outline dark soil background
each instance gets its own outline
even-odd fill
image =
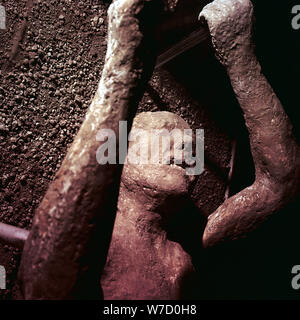
[[[34,212],[61,163],[68,148],[79,128],[100,79],[106,51],[107,11],[110,1],[40,0],[2,1],[7,13],[7,30],[0,30],[0,181],[0,221],[24,228],[29,230]],[[156,70],[148,85],[138,111],[156,111],[167,110],[177,113],[187,120],[193,129],[205,128],[205,171],[198,179],[192,195],[192,200],[202,215],[207,216],[223,202],[229,168],[232,140],[238,141],[238,154],[236,168],[232,183],[232,191],[236,192],[253,181],[253,167],[246,131],[241,114],[225,72],[214,58],[209,40]],[[199,277],[192,288],[187,288],[187,297],[209,299],[222,298],[239,299],[256,299],[298,298],[299,294],[290,288],[292,266],[300,263],[298,247],[299,204],[295,203],[272,219],[256,232],[246,239],[203,253],[196,243],[192,250]],[[270,1],[253,1],[256,5],[257,31],[257,51],[265,73],[284,105],[295,127],[295,132],[299,138],[299,126],[296,113],[298,105],[296,80],[300,74],[297,58],[300,52],[299,41],[300,32],[292,31],[290,24],[292,3],[276,4]],[[21,299],[16,278],[21,251],[0,244],[0,262],[7,270],[7,290],[0,291],[0,299]],[[169,44],[177,40],[183,34],[167,31],[164,42]],[[180,25],[175,23],[173,29],[179,29]]]

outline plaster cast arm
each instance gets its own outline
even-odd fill
[[[206,6],[200,14],[199,19],[208,24],[216,57],[226,69],[234,91],[242,109],[249,135],[251,150],[255,166],[255,183],[227,200],[209,217],[203,238],[203,247],[209,247],[226,240],[232,240],[240,237],[254,229],[271,214],[279,210],[291,200],[299,191],[300,163],[300,155],[299,148],[292,133],[292,126],[279,100],[261,71],[260,65],[254,53],[254,46],[252,40],[253,8],[250,0],[215,0],[214,2]]]
[[[155,28],[156,21],[147,19],[151,15],[159,16],[163,7],[161,1],[145,0],[114,0],[108,12],[108,43],[105,64],[99,85],[82,125],[59,170],[36,211],[31,230],[24,247],[19,273],[25,299],[58,299],[97,298],[102,296],[99,283],[100,273],[105,261],[114,221],[122,164],[113,164],[100,165],[96,158],[97,150],[105,141],[97,141],[97,133],[101,130],[111,130],[115,133],[117,146],[119,142],[118,130],[120,121],[128,121],[128,130],[135,114],[146,84],[153,71],[156,55],[153,49],[153,36],[150,31]]]

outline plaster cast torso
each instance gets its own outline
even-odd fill
[[[118,204],[118,210],[107,260],[102,277],[101,283],[105,299],[179,299],[181,283],[185,274],[192,272],[193,268],[190,256],[185,252],[179,243],[169,240],[164,226],[176,211],[180,209],[181,199],[187,195],[190,182],[194,179],[185,175],[185,169],[175,165],[154,164],[138,165],[126,164],[122,176]],[[134,124],[134,128],[140,124],[145,128],[171,127],[188,128],[187,124],[179,117],[168,112],[158,112],[156,113],[141,113]]]

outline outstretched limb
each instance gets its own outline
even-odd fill
[[[253,13],[253,7],[250,0],[216,0],[204,8],[200,14],[200,20],[208,24],[216,57],[226,69],[234,91],[242,109],[249,134],[251,149],[255,167],[255,183],[227,200],[209,217],[203,238],[203,247],[209,247],[221,242],[238,238],[253,230],[271,214],[279,210],[295,197],[299,193],[300,173],[300,150],[292,133],[292,126],[279,100],[267,80],[261,72],[261,67],[255,55],[252,39]]]
[[[23,292],[26,299],[41,299],[94,298],[101,297],[100,280],[101,268],[104,264],[108,248],[113,225],[122,166],[118,164],[100,165],[96,159],[96,151],[104,142],[97,142],[96,136],[99,129],[109,129],[115,132],[117,149],[119,144],[118,128],[120,120],[127,120],[131,124],[139,102],[143,95],[145,85],[152,73],[156,59],[152,39],[156,21],[153,16],[157,17],[164,8],[160,0],[115,0],[109,10],[109,24],[108,45],[105,64],[99,86],[81,127],[59,170],[36,211],[31,231],[25,245],[21,261],[19,277],[22,283]]]

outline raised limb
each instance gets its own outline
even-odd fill
[[[108,45],[105,65],[99,86],[82,126],[46,194],[36,211],[31,231],[25,244],[20,267],[19,277],[22,283],[23,294],[26,299],[47,299],[92,298],[101,297],[100,274],[105,261],[113,225],[122,166],[117,164],[98,165],[96,158],[96,152],[101,143],[96,141],[97,132],[101,129],[112,129],[116,134],[118,146],[118,126],[120,120],[127,120],[131,123],[144,90],[144,86],[151,75],[155,61],[155,53],[152,40],[156,21],[153,17],[158,17],[164,7],[162,1],[144,0],[116,0],[110,7],[108,14],[109,21]]]
[[[270,215],[279,210],[295,197],[299,191],[300,173],[300,150],[292,133],[292,126],[280,102],[265,77],[261,72],[261,67],[254,53],[254,46],[252,41],[253,7],[250,0],[216,0],[204,8],[199,17],[209,28],[216,56],[220,62],[226,69],[234,91],[242,109],[249,134],[252,154],[255,166],[255,183],[227,200],[209,217],[203,238],[203,247],[209,247],[223,241],[236,239],[254,229]]]

